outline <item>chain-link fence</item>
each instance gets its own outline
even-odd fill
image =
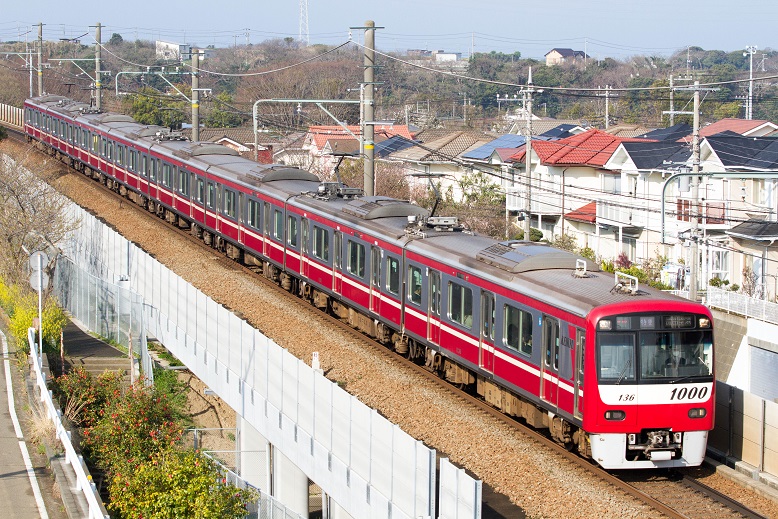
[[[54,294],[65,309],[91,331],[107,341],[125,349],[131,347],[135,357],[140,359],[142,371],[148,384],[153,384],[153,365],[147,351],[146,326],[144,320],[144,299],[132,291],[121,281],[117,284],[110,283],[87,273],[65,256],[59,256],[56,267],[53,286]]]

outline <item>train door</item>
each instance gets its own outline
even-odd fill
[[[239,192],[238,197],[238,212],[237,216],[238,224],[238,242],[241,244],[245,244],[245,232],[244,227],[246,226],[245,209],[246,200],[243,192]]]
[[[263,223],[263,247],[262,254],[267,258],[269,257],[270,249],[270,240],[271,220],[272,222],[271,214],[272,206],[269,202],[265,201],[263,203],[264,208]]]
[[[440,345],[441,312],[441,276],[439,271],[433,270],[429,270],[428,279],[429,294],[428,317],[428,340],[433,344]]]
[[[306,278],[308,278],[310,265],[309,258],[309,228],[310,226],[308,218],[301,217],[302,237],[300,248],[301,253],[300,258],[301,263],[300,268],[301,275]]]
[[[380,290],[381,268],[381,249],[376,246],[372,246],[371,251],[371,267],[370,298],[369,305],[370,311],[376,314],[380,314],[380,301],[381,295]]]
[[[342,254],[343,246],[342,231],[336,230],[333,237],[333,250],[334,254],[333,259],[333,285],[332,289],[335,294],[340,294],[342,291]]]
[[[479,366],[486,371],[493,374],[494,351],[493,347],[494,343],[495,311],[495,295],[489,292],[482,292],[481,297],[481,328],[479,344]]]
[[[542,319],[542,337],[543,357],[541,360],[541,398],[556,407],[558,400],[559,370],[559,353],[560,343],[559,334],[560,328],[558,320],[549,316],[544,315]]]
[[[583,394],[583,384],[585,341],[585,332],[581,329],[576,329],[575,375],[574,386],[574,416],[579,419],[583,419],[583,407],[584,403]]]

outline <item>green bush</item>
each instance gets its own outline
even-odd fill
[[[65,416],[72,422],[81,427],[91,427],[97,424],[103,409],[107,404],[109,400],[121,397],[121,374],[115,371],[106,371],[97,377],[92,376],[84,367],[79,366],[67,373],[53,380],[53,391],[59,402]]]
[[[189,449],[164,451],[150,461],[141,464],[131,472],[116,473],[110,484],[109,489],[111,499],[108,508],[125,518],[165,519],[174,517],[200,519],[238,519],[246,516],[248,503],[257,500],[258,494],[253,490],[240,490],[226,482],[219,474],[218,467],[214,461],[197,451]]]

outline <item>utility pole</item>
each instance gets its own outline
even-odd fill
[[[699,184],[701,179],[698,175],[700,171],[700,145],[699,141],[700,121],[699,115],[700,105],[700,96],[699,81],[694,81],[694,88],[693,126],[692,147],[692,182],[692,196],[693,202],[691,234],[691,251],[690,280],[690,287],[689,298],[693,301],[697,301],[697,285],[699,256],[698,238],[697,234],[698,230],[700,210],[699,205]]]
[[[670,92],[669,90],[670,100],[670,123],[669,121],[670,126],[674,126],[674,93],[673,82],[674,80],[672,72],[670,75],[669,82]]]
[[[43,24],[39,22],[38,27],[38,47],[37,51],[38,65],[37,71],[38,77],[38,95],[42,97],[44,93],[43,84],[43,78],[42,49],[43,41],[42,32]]]
[[[192,110],[192,141],[196,142],[200,140],[199,131],[199,49],[191,49],[192,73],[192,96],[191,100]]]
[[[365,24],[364,87],[363,106],[364,119],[361,121],[364,146],[364,191],[366,196],[374,196],[375,192],[374,138],[374,84],[375,62],[375,22],[369,19]]]
[[[96,37],[95,35],[96,42],[95,65],[95,107],[99,112],[101,109],[101,35],[101,24],[97,22],[96,29]]]
[[[531,160],[532,148],[532,94],[536,91],[533,87],[531,67],[529,67],[527,87],[521,91],[526,101],[525,107],[526,121],[525,153],[526,185],[524,232],[524,240],[530,241],[531,217],[531,183],[532,179],[531,170],[532,158]]]
[[[609,100],[611,96],[610,91],[610,86],[606,84],[604,94],[595,94],[598,96],[602,96],[604,95],[605,99],[605,126],[606,131],[609,127]]]
[[[749,80],[748,97],[746,109],[746,119],[751,121],[753,113],[753,57],[757,49],[756,46],[751,45],[746,47],[743,56],[749,56]]]

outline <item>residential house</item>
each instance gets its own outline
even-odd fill
[[[428,131],[422,132],[416,137],[420,142],[414,146],[392,153],[380,160],[387,162],[396,163],[402,167],[406,176],[417,179],[415,185],[427,186],[430,177],[440,185],[442,190],[451,189],[455,198],[461,197],[459,181],[464,175],[478,171],[461,158],[462,155],[484,145],[493,140],[493,137],[481,133],[466,131]]]
[[[515,169],[519,171],[517,185],[506,189],[507,209],[512,212],[524,212],[527,194],[530,200],[532,226],[541,230],[548,240],[565,233],[572,233],[578,240],[580,246],[592,248],[597,254],[606,257],[614,257],[621,251],[627,252],[630,257],[635,257],[635,226],[628,220],[612,220],[612,225],[596,225],[591,220],[591,202],[596,201],[596,215],[605,210],[601,204],[620,191],[622,185],[621,174],[607,169],[605,164],[619,145],[630,140],[617,137],[598,130],[594,129],[559,140],[532,140],[532,178],[528,191],[525,170],[525,146],[512,156]],[[568,222],[564,216],[572,212],[573,219]]]
[[[348,155],[359,154],[360,146],[359,140],[362,136],[361,127],[357,125],[351,125],[344,127],[337,125],[318,125],[309,127],[303,147],[310,154],[310,168],[315,172],[327,175],[331,173],[338,162],[338,155]],[[374,130],[374,142],[379,143],[393,136],[398,136],[413,142],[414,136],[407,125],[375,125]]]
[[[589,57],[585,52],[571,49],[569,48],[554,48],[545,54],[546,62],[546,66],[560,65],[561,63],[583,61]]]

